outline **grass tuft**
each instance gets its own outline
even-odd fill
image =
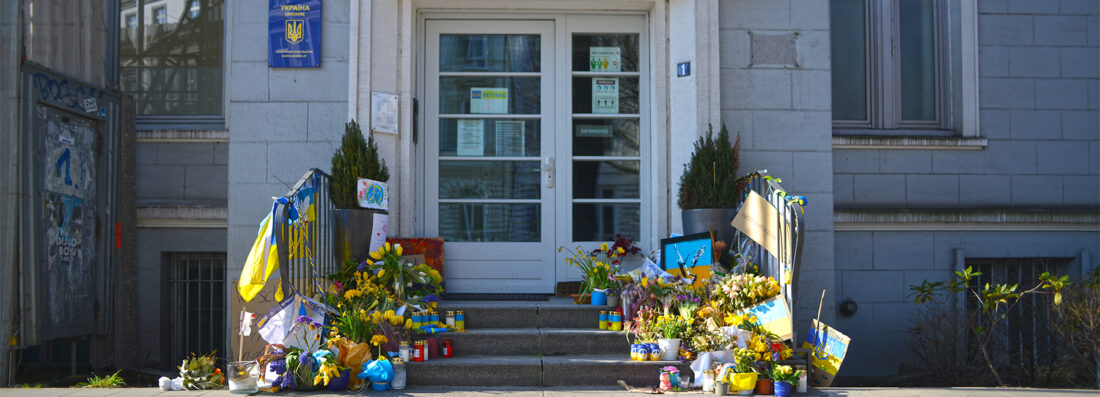
[[[93,377],[87,379],[87,382],[82,382],[73,386],[73,388],[112,388],[125,387],[126,385],[125,380],[118,374],[122,371],[120,370],[107,377],[100,377],[93,374]]]

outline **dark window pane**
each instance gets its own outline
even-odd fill
[[[540,37],[536,35],[440,35],[440,72],[540,72]]]
[[[440,235],[446,242],[531,242],[540,241],[540,204],[484,204],[444,203],[439,205],[439,225]]]
[[[639,112],[639,79],[635,77],[573,77],[573,113],[594,113],[633,114]],[[617,88],[618,95],[609,99],[605,94],[600,94],[601,88]],[[613,101],[618,103],[608,103]]]
[[[123,21],[119,38],[120,83],[123,90],[134,95],[137,101],[137,113],[143,115],[221,115],[223,98],[223,20],[224,8],[222,0],[194,0],[189,3],[180,1],[175,7],[155,6],[153,1],[133,0],[123,1],[120,7]]]
[[[913,121],[934,121],[936,117],[935,50],[935,39],[934,2],[930,0],[900,0],[899,7],[900,60],[901,70],[901,98],[902,120]]]
[[[573,156],[639,156],[639,119],[573,119]]]
[[[636,161],[574,161],[573,168],[573,198],[612,198],[616,199],[640,197],[639,186],[639,169],[640,163]]]
[[[591,203],[575,203],[573,207],[573,241],[613,241],[616,233],[626,236],[640,236],[640,204],[613,204]]]
[[[833,120],[867,121],[866,39],[865,30],[866,24],[864,0],[831,0],[830,4],[832,81],[832,94]]]
[[[540,120],[474,119],[440,119],[439,156],[483,156],[487,157],[540,156]],[[462,153],[459,153],[459,139],[463,140]],[[480,143],[475,136],[480,129]],[[482,150],[479,155],[477,148],[480,144]]]
[[[512,162],[508,161],[440,161],[439,166],[439,198],[444,199],[474,198],[479,199],[536,199],[540,197],[540,179],[541,171],[539,162],[535,161]]]
[[[540,78],[534,77],[440,77],[440,114],[487,114],[491,113],[528,114],[539,114],[541,101]],[[486,91],[500,92],[506,88],[507,94],[503,101],[481,96]],[[503,102],[505,106],[496,106]]]
[[[597,35],[587,34],[575,34],[573,38],[573,50],[572,71],[598,71],[602,70],[615,71],[613,66],[593,66],[594,57],[605,60],[613,59],[613,55],[600,57],[601,54],[613,54],[617,51],[621,61],[621,65],[617,71],[628,72],[639,72],[639,34],[601,34]],[[596,50],[592,50],[595,46]]]

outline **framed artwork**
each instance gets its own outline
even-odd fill
[[[661,252],[661,266],[665,271],[677,276],[693,278],[694,284],[699,285],[712,274],[711,268],[713,255],[713,244],[709,233],[699,233],[685,236],[664,239],[660,240]]]
[[[437,237],[435,238],[387,238],[386,241],[392,244],[401,244],[403,251],[403,258],[416,265],[423,263],[440,272],[440,274],[445,276],[444,271],[444,240]]]

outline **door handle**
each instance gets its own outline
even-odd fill
[[[546,188],[554,188],[554,160],[552,156],[548,156],[544,158],[541,168],[545,173],[545,182]]]

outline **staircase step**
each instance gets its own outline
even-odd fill
[[[522,355],[533,356],[539,353],[540,339],[539,330],[534,328],[498,328],[494,329],[469,329],[465,332],[448,333],[444,338],[451,338],[456,356],[484,355],[489,356],[507,356]]]
[[[627,357],[629,353],[629,343],[624,332],[593,329],[564,329],[500,328],[496,329],[471,329],[466,332],[449,333],[436,338],[451,338],[455,356],[481,355],[490,356],[535,355],[540,353],[545,355],[594,354],[616,354]]]
[[[409,385],[420,386],[512,386],[615,385],[617,380],[623,380],[633,386],[657,385],[660,368],[671,365],[679,367],[681,372],[690,370],[687,365],[676,361],[631,361],[624,354],[611,355],[574,355],[553,357],[547,356],[487,356],[475,355],[408,363],[406,367]]]
[[[595,329],[566,329],[544,328],[540,330],[540,344],[541,352],[547,356],[572,355],[587,355],[598,354],[617,355],[623,358],[629,358],[630,344],[627,339],[627,334],[620,331],[611,331]]]
[[[493,302],[471,301],[442,301],[437,309],[442,313],[454,310],[462,310],[465,314],[465,327],[469,329],[490,328],[598,328],[599,312],[613,310],[610,306],[573,305],[569,300],[552,299],[548,302]]]
[[[571,304],[567,305],[540,306],[538,313],[538,327],[543,328],[579,328],[598,329],[599,323],[599,315],[601,311],[608,311],[613,309],[606,306],[576,305]]]
[[[442,312],[453,310],[463,310],[465,317],[465,328],[469,330],[478,329],[523,328],[537,328],[538,309],[535,305],[513,306],[500,306],[472,305],[457,303],[441,304],[438,310]]]
[[[659,369],[668,366],[677,366],[682,373],[690,370],[689,366],[678,361],[631,361],[626,353],[616,355],[573,355],[554,357],[542,357],[542,378],[543,386],[584,385],[615,385],[617,380],[622,380],[633,386],[657,385],[659,379]]]
[[[542,363],[540,357],[534,355],[526,356],[486,356],[473,355],[467,356],[430,360],[426,362],[413,362],[407,364],[407,384],[412,386],[541,386],[542,374]]]

